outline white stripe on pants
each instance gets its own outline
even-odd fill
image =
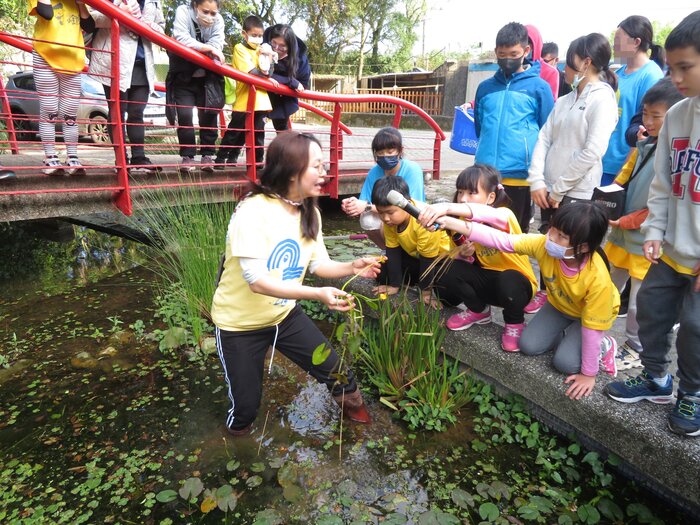
[[[40,104],[40,113],[39,132],[46,157],[56,156],[56,132],[55,125],[57,120],[63,121],[63,138],[69,156],[77,156],[77,146],[79,135],[76,122],[81,92],[81,74],[61,72],[52,69],[38,53],[33,51],[33,73]]]

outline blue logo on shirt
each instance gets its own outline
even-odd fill
[[[291,239],[287,239],[280,242],[272,251],[267,264],[268,270],[282,269],[282,280],[291,280],[299,278],[302,274],[304,270],[303,266],[299,266],[300,250],[298,243]]]

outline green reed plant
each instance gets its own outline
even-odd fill
[[[235,208],[235,201],[203,205],[201,201],[215,202],[219,197],[211,190],[186,188],[168,192],[144,191],[140,197],[144,206],[135,224],[153,241],[153,262],[157,272],[162,276],[163,292],[167,291],[171,300],[180,303],[179,309],[186,312],[187,324],[185,328],[191,332],[195,341],[201,342],[209,324],[211,303],[215,289],[218,269],[225,247],[225,237],[229,221]],[[178,290],[179,294],[173,294],[171,290]]]
[[[361,331],[363,343],[352,346],[353,352],[371,383],[378,389],[381,402],[398,412],[411,428],[423,428],[442,431],[446,422],[455,423],[457,411],[473,399],[475,388],[471,378],[459,369],[459,363],[445,357],[441,351],[446,331],[440,319],[439,312],[420,301],[411,301],[403,291],[395,300],[378,301],[378,321],[363,327]]]

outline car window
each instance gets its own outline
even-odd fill
[[[104,97],[104,90],[102,84],[87,76],[83,74],[81,78],[81,83],[82,91],[89,94],[96,95]]]
[[[14,78],[14,82],[17,88],[20,89],[28,90],[32,91],[36,91],[33,75],[22,75]]]

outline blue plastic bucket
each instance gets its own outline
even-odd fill
[[[450,148],[456,151],[467,154],[475,155],[478,144],[478,139],[476,134],[473,109],[466,109],[461,106],[456,106],[450,143]]]

